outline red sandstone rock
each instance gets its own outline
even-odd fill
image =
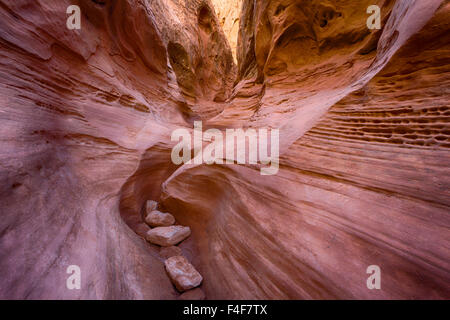
[[[152,227],[167,226],[173,225],[175,223],[175,219],[172,215],[168,213],[165,213],[155,210],[151,212],[146,216],[145,221],[148,225]]]
[[[203,279],[196,269],[187,261],[185,257],[181,256],[175,256],[170,258],[165,261],[165,267],[168,274],[173,283],[177,289],[181,292],[194,288],[200,285]]]
[[[181,300],[205,300],[206,298],[206,297],[202,289],[198,288],[197,288],[186,291],[179,296],[180,301]]]
[[[158,204],[157,202],[152,200],[148,200],[146,203],[146,213],[149,214],[153,211],[157,209]]]
[[[141,213],[147,199],[157,199],[180,223],[191,227],[193,235],[180,244],[202,271],[204,292],[212,299],[449,299],[449,184],[449,34],[450,6],[447,1],[377,1],[382,10],[382,31],[368,31],[366,7],[373,1],[345,1],[243,0],[236,54],[238,65],[234,66],[231,49],[224,39],[235,31],[222,32],[220,26],[225,16],[224,30],[233,25],[234,3],[215,0],[221,19],[216,18],[211,0],[184,1],[156,0],[79,1],[82,12],[82,30],[70,31],[65,28],[68,0],[2,1],[0,8],[0,242],[0,299],[175,299],[179,296],[167,276],[156,247],[148,245],[137,235],[148,230]],[[170,161],[172,131],[181,127],[191,129],[193,119],[202,119],[208,127],[271,127],[280,129],[280,171],[276,176],[262,177],[257,168],[242,165],[176,166]],[[73,263],[82,268],[82,289],[66,290],[66,268]],[[380,265],[382,272],[382,290],[367,290],[367,265]]]
[[[134,230],[138,235],[144,238],[146,237],[147,232],[151,230],[151,228],[145,223],[138,223],[134,229]]]
[[[231,48],[234,57],[236,61],[236,50],[237,46],[241,12],[243,0],[236,0],[232,1],[228,0],[212,0],[219,22]]]
[[[441,59],[450,55],[448,25],[445,21],[450,17],[450,6],[439,1],[395,5],[395,1],[385,1],[382,8],[384,30],[368,32],[364,25],[366,3],[341,3],[330,7],[323,1],[297,6],[279,1],[244,1],[243,21],[249,22],[241,26],[238,56],[241,81],[236,85],[234,98],[221,114],[209,121],[209,126],[272,125],[282,128],[280,139],[283,148],[279,175],[264,178],[253,168],[226,166],[184,166],[164,186],[162,203],[183,224],[190,226],[195,237],[204,281],[203,287],[209,299],[263,299],[268,296],[285,299],[358,298],[366,299],[431,298],[449,297],[447,268],[449,256],[442,248],[450,203],[446,186],[450,183],[447,132],[449,128],[447,99],[443,95],[449,83],[449,64]],[[383,271],[382,290],[368,290],[365,284],[367,266],[378,264]],[[320,27],[320,18],[334,12],[324,29]],[[288,259],[279,252],[289,252]],[[348,42],[354,36],[360,40]],[[227,208],[218,214],[217,208]]]
[[[151,243],[166,247],[175,245],[179,243],[188,237],[191,233],[190,227],[180,226],[169,226],[167,227],[158,227],[154,228],[147,232],[146,237],[147,241],[151,242]]]

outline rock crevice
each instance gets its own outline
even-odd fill
[[[82,30],[66,29],[68,0],[0,1],[0,8],[0,232],[0,299],[289,299],[448,299],[450,273],[448,245],[450,172],[448,90],[450,83],[450,3],[440,0],[418,1],[385,0],[343,1],[252,0],[232,1],[206,0],[159,0],[75,1],[82,11]],[[278,128],[280,132],[280,170],[276,176],[264,176],[252,165],[176,165],[171,162],[172,132],[180,127],[192,131],[194,120],[202,120],[205,128]],[[68,290],[65,285],[69,265],[79,265],[83,278],[80,290]],[[382,269],[382,290],[368,290],[366,269],[373,264]],[[367,6],[377,4],[381,9],[381,30],[367,30]]]

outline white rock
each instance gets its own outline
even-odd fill
[[[199,272],[195,269],[193,265],[189,263],[185,257],[181,256],[175,256],[167,259],[165,263],[166,270],[171,280],[177,289],[181,292],[194,288],[200,285],[203,279]]]
[[[146,212],[147,214],[157,209],[158,204],[157,202],[152,200],[148,200],[146,203]]]
[[[191,231],[189,227],[179,226],[170,226],[168,227],[157,227],[147,232],[146,237],[147,241],[162,246],[172,246],[177,244],[185,239],[190,235]]]
[[[153,227],[166,226],[170,226],[174,224],[175,223],[175,219],[172,215],[168,213],[165,213],[155,210],[147,214],[145,221],[149,226]]]

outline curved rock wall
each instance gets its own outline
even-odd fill
[[[237,61],[236,51],[238,42],[238,37],[240,22],[240,18],[242,7],[243,0],[227,1],[229,0],[211,0],[214,6],[215,10],[223,31],[227,38],[229,44],[231,48],[235,61]]]
[[[215,104],[210,102],[224,102],[229,97],[234,80],[235,68],[230,47],[222,30],[211,1],[197,0],[155,0],[147,1],[153,12],[163,40],[166,45],[171,67],[175,73],[177,81],[187,100],[198,113],[208,115],[208,112],[216,113],[221,110],[220,104],[214,108]],[[209,103],[201,103],[205,100]]]
[[[83,14],[81,31],[66,29],[66,9],[72,1],[40,1],[1,1],[0,11],[1,143],[1,214],[0,268],[2,272],[0,297],[5,298],[68,298],[173,299],[177,294],[165,273],[162,260],[154,247],[150,247],[126,225],[119,211],[120,190],[137,169],[147,150],[163,141],[170,141],[170,131],[181,126],[188,126],[193,113],[173,73],[167,48],[171,32],[176,33],[175,27],[163,33],[153,8],[157,3],[137,1],[77,1]],[[82,290],[66,290],[66,267],[77,264],[82,269]],[[210,45],[223,51],[202,58],[205,65],[221,69],[211,61],[217,54],[232,57],[226,42],[220,38],[205,38]],[[180,36],[178,41],[190,50],[204,53],[198,44],[196,28],[186,31],[192,43]],[[203,71],[215,79],[222,79],[224,71]],[[205,86],[205,90],[214,95],[214,88]],[[192,15],[199,9],[192,4]]]
[[[223,16],[235,17],[236,2],[167,0],[68,1],[64,0],[0,1],[0,214],[0,297],[37,299],[173,299],[179,296],[166,275],[159,251],[143,239],[148,228],[143,222],[143,207],[147,199],[157,200],[180,224],[190,226],[193,234],[179,247],[203,277],[202,287],[208,299],[307,299],[450,298],[450,255],[448,249],[450,164],[448,106],[450,74],[449,29],[450,5],[448,1],[346,1],[242,0],[235,66],[232,56],[234,25]],[[280,129],[280,172],[274,176],[261,176],[259,168],[243,165],[173,165],[170,159],[172,130],[182,127],[191,129],[194,119],[203,119],[206,127],[271,127]],[[67,30],[65,10],[71,4],[79,4],[82,14],[82,30]],[[368,31],[366,7],[377,3],[382,9],[382,30]],[[366,289],[366,267],[379,264],[382,271],[382,290]],[[82,290],[66,290],[67,266],[78,265],[82,271]]]
[[[264,16],[273,21],[269,10],[280,7],[276,1],[246,1],[242,13],[249,23],[241,26],[241,40],[238,52],[240,81],[235,88],[233,99],[221,114],[209,121],[211,125],[260,127],[268,125],[280,128],[282,155],[279,173],[275,176],[261,176],[258,168],[221,166],[186,166],[165,182],[163,195],[164,203],[182,223],[191,226],[199,252],[198,265],[205,279],[204,287],[209,298],[220,299],[228,298],[331,299],[343,298],[382,299],[444,298],[449,296],[449,253],[447,249],[449,170],[447,99],[448,75],[448,3],[382,2],[384,27],[380,32],[365,32],[364,3],[356,14],[353,4],[343,2],[337,11],[344,17],[352,17],[358,27],[354,38],[335,20],[341,33],[333,40],[315,40],[318,46],[328,44],[329,53],[309,47],[299,35],[300,30],[286,32],[294,22],[264,23]],[[270,72],[270,60],[285,48],[297,44],[311,49],[306,63],[291,63],[294,49],[285,50],[286,67]],[[383,290],[368,290],[366,268],[371,265],[380,265],[383,276]],[[287,19],[290,9],[299,17],[298,7],[291,3],[284,10]],[[279,46],[279,37],[284,34],[291,35]],[[267,46],[259,44],[266,38]]]

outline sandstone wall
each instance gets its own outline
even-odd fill
[[[416,1],[403,0],[347,1],[242,0],[235,65],[232,58],[235,18],[237,2],[166,0],[69,1],[65,0],[0,0],[0,269],[0,298],[53,299],[174,299],[179,296],[165,274],[163,261],[156,247],[145,242],[142,209],[147,199],[157,200],[182,224],[192,227],[192,236],[179,247],[203,277],[203,288],[208,299],[324,299],[449,298],[450,258],[448,247],[450,171],[448,90],[450,80],[449,1]],[[259,167],[242,165],[172,165],[170,133],[180,127],[192,129],[193,120],[202,119],[207,127],[271,127],[280,129],[280,172],[274,176],[260,176]],[[82,30],[72,32],[65,27],[67,5],[77,3],[82,8]],[[66,268],[73,263],[82,269],[82,290],[66,290]],[[382,267],[382,290],[366,289],[366,267],[374,264]],[[368,31],[366,7],[377,3],[382,9],[382,30]]]

